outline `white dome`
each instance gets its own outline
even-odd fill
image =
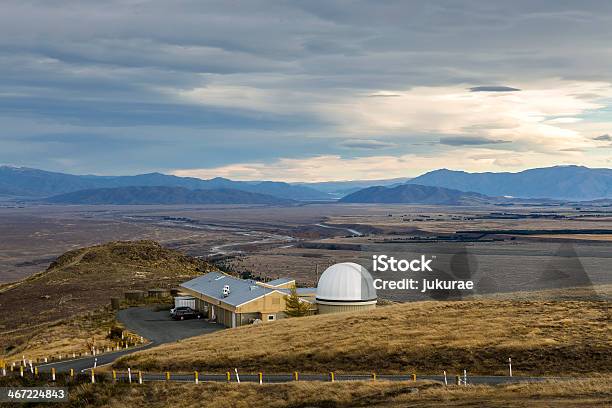
[[[329,267],[324,271],[319,280],[316,292],[316,300],[320,303],[375,303],[377,296],[372,277],[366,268],[355,263],[339,263]]]

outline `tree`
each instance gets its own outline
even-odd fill
[[[294,284],[290,290],[290,294],[285,296],[285,301],[286,307],[285,312],[288,317],[299,317],[304,316],[308,314],[311,308],[309,303],[300,299],[297,293],[297,290]]]

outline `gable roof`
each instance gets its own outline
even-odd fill
[[[256,281],[250,279],[246,280],[241,279],[219,272],[211,272],[183,283],[179,286],[216,299],[222,302],[236,307],[270,293],[277,291],[276,289],[266,287],[258,285]],[[223,297],[223,287],[228,284],[231,292],[227,297]]]

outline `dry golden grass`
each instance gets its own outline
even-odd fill
[[[612,368],[612,339],[610,328],[609,302],[578,300],[527,300],[479,299],[454,302],[419,302],[380,307],[374,311],[362,313],[343,313],[281,320],[277,322],[226,330],[162,346],[122,358],[115,366],[153,370],[223,372],[234,367],[253,372],[335,372],[423,373],[438,374],[445,370],[454,373],[466,368],[473,374],[505,374],[507,357],[513,357],[515,375],[534,374],[552,375],[578,373],[610,372]]]
[[[113,242],[67,252],[52,263],[46,271],[16,283],[2,286],[0,290],[0,307],[3,312],[0,316],[0,355],[25,353],[32,356],[43,356],[55,353],[76,351],[92,339],[105,345],[103,337],[113,318],[107,310],[111,297],[122,296],[124,291],[132,289],[145,289],[157,287],[170,288],[207,270],[216,268],[205,262],[165,248],[152,241],[136,241],[132,242]],[[46,351],[41,348],[45,344],[49,345]]]
[[[116,340],[112,340],[107,337],[108,331],[111,327],[124,327],[117,323],[113,312],[106,310],[95,313],[86,314],[62,321],[58,323],[47,325],[33,329],[26,336],[22,334],[23,342],[11,350],[3,357],[9,361],[13,359],[19,360],[23,356],[34,361],[46,357],[71,356],[73,352],[77,354],[91,351],[91,346],[103,351],[108,347],[116,347]],[[138,337],[137,334],[124,329],[124,335]]]
[[[319,407],[333,408],[350,407],[376,407],[380,408],[401,406],[420,407],[458,406],[465,407],[605,407],[609,406],[612,396],[608,377],[573,381],[496,386],[444,387],[438,384],[423,382],[339,382],[333,383],[302,382],[272,385],[207,383],[203,384],[147,383],[141,386],[101,384],[93,386],[89,384],[71,389],[71,400],[68,406],[77,407],[168,407],[173,406],[190,407],[227,408],[272,407],[276,408]]]

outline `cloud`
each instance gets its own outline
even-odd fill
[[[611,136],[608,134],[604,134],[593,138],[593,140],[600,141],[612,141],[612,136]]]
[[[544,0],[536,6],[523,2],[489,3],[469,0],[459,8],[448,2],[355,2],[349,7],[342,1],[279,2],[273,6],[263,0],[237,0],[229,2],[178,0],[171,5],[163,1],[60,2],[4,0],[0,19],[0,118],[4,126],[0,139],[0,161],[50,165],[56,170],[102,173],[199,166],[217,167],[339,154],[347,160],[382,152],[384,142],[397,145],[396,157],[405,154],[400,149],[420,143],[424,153],[465,155],[471,147],[542,154],[534,163],[558,160],[558,151],[582,148],[585,158],[597,148],[592,136],[608,132],[612,125],[609,115],[612,55],[607,40],[612,34],[612,2],[591,2],[578,8],[567,2]],[[487,144],[422,144],[426,141],[449,139],[457,136],[510,142]],[[47,159],[46,151],[61,159],[67,148],[78,163]],[[64,135],[75,142],[52,141],[51,134]],[[92,135],[121,143],[96,143]],[[346,145],[348,140],[377,142]],[[495,159],[479,161],[495,168]]]
[[[172,175],[209,178],[218,176],[241,180],[273,180],[293,182],[310,181],[332,181],[366,179],[383,179],[416,176],[428,171],[441,168],[450,168],[476,172],[513,169],[517,171],[532,167],[553,165],[557,163],[583,163],[592,166],[605,163],[607,157],[588,163],[576,159],[575,153],[567,152],[560,153],[555,157],[539,152],[524,152],[518,153],[508,150],[497,150],[479,147],[466,147],[460,156],[454,151],[423,153],[424,154],[380,155],[365,157],[346,158],[339,155],[322,155],[303,158],[282,158],[275,161],[259,161],[236,163],[224,166],[205,168],[181,169],[173,170]]]
[[[383,141],[366,139],[359,139],[355,140],[346,140],[339,143],[339,146],[346,148],[353,149],[373,150],[389,148],[396,147],[398,144]]]
[[[459,136],[460,137],[445,137],[440,139],[439,143],[444,145],[453,146],[459,146],[482,145],[495,144],[510,143],[506,140],[501,140],[489,139],[484,137],[470,136],[463,137]]]
[[[477,87],[473,87],[469,88],[470,92],[514,92],[521,91],[521,89],[505,86],[475,86]]]

